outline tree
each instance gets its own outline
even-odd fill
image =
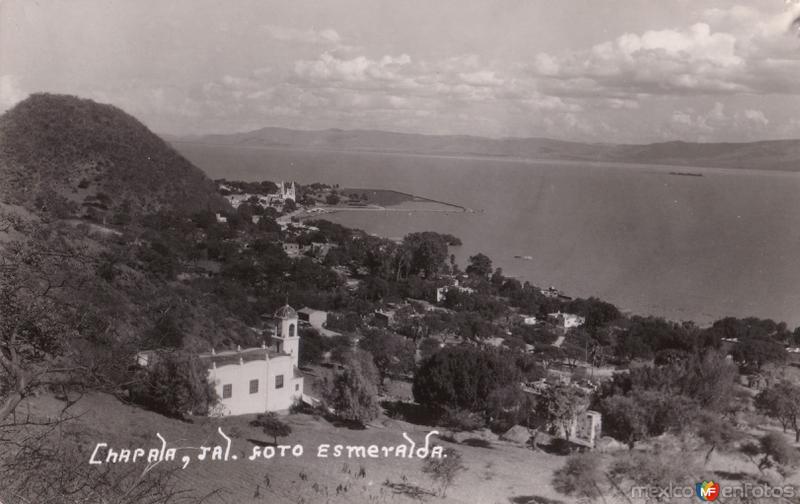
[[[553,486],[555,490],[563,494],[584,499],[594,500],[600,498],[605,502],[604,492],[600,485],[605,478],[601,470],[601,462],[595,453],[582,453],[570,456],[563,467],[555,471],[553,478]]]
[[[322,361],[325,352],[329,349],[330,345],[326,338],[320,335],[316,329],[312,328],[301,328],[299,332],[300,337],[299,354],[298,360],[301,365],[305,365],[316,364]]]
[[[348,353],[344,358],[344,369],[336,375],[324,395],[325,400],[339,418],[363,424],[377,417],[379,408],[377,400],[379,375],[372,358],[371,354],[362,350],[356,350]]]
[[[414,377],[413,394],[416,402],[435,408],[449,407],[484,413],[487,409],[489,395],[496,389],[519,382],[519,373],[511,360],[489,350],[482,350],[472,346],[444,347],[421,364]]]
[[[537,411],[549,427],[554,434],[563,433],[566,440],[570,439],[572,423],[583,408],[584,410],[587,405],[585,400],[574,387],[561,385],[548,388],[537,403]]]
[[[443,452],[443,456],[440,458],[429,457],[424,460],[422,471],[430,476],[439,486],[438,492],[441,497],[445,497],[447,490],[451,485],[459,473],[467,469],[462,462],[461,454],[453,448],[446,448]]]
[[[250,422],[250,425],[261,428],[266,435],[273,437],[274,443],[277,446],[277,438],[289,436],[292,431],[291,427],[286,423],[279,419],[277,415],[273,412],[267,412],[269,413],[259,414],[256,419]]]
[[[139,378],[130,390],[133,401],[164,415],[183,419],[187,413],[198,414],[205,414],[218,400],[214,389],[207,379],[207,367],[193,354],[181,352],[155,354],[152,364],[139,371]]]
[[[742,446],[741,451],[750,458],[762,473],[766,469],[775,467],[782,475],[787,474],[797,461],[797,451],[789,444],[784,436],[775,432],[770,432],[761,437],[757,443],[749,443]]]
[[[75,355],[74,347],[70,343],[81,338],[82,318],[88,307],[72,302],[83,297],[83,287],[92,280],[87,274],[88,258],[68,240],[54,230],[0,216],[0,232],[13,230],[25,235],[24,239],[0,245],[0,423],[13,414],[20,402],[43,386],[54,386],[57,382],[69,379],[72,372],[77,371],[72,365]]]
[[[489,257],[482,253],[477,254],[469,257],[469,263],[466,268],[466,272],[471,275],[474,275],[482,277],[488,277],[492,272],[492,262]]]
[[[792,428],[795,432],[795,442],[800,442],[800,424],[797,422],[800,417],[800,387],[785,381],[783,381],[761,391],[756,397],[754,403],[757,409],[761,412],[779,421],[785,433],[788,428]]]
[[[734,360],[746,369],[753,368],[757,371],[761,371],[762,367],[767,363],[782,362],[786,359],[786,352],[783,346],[779,343],[770,339],[762,338],[747,337],[742,339],[736,344],[731,352]]]
[[[420,355],[422,360],[426,360],[437,352],[441,349],[441,343],[437,339],[428,337],[423,339],[419,345],[419,349]]]
[[[337,205],[340,201],[341,199],[334,191],[326,196],[326,203],[333,206]]]
[[[615,395],[603,400],[601,409],[604,423],[604,431],[616,439],[624,442],[628,445],[629,449],[633,449],[635,443],[648,437],[650,430],[648,419],[648,413],[640,403],[632,396]]]
[[[372,354],[376,368],[380,374],[381,385],[390,374],[406,374],[412,372],[414,368],[415,346],[411,340],[399,335],[380,329],[369,329],[358,342],[360,348]]]
[[[448,256],[448,236],[434,232],[426,231],[427,232],[411,233],[405,236],[402,243],[397,252],[398,278],[400,271],[404,269],[411,274],[420,274],[428,278],[435,276],[446,265]]]
[[[729,447],[735,441],[741,437],[740,433],[731,422],[724,419],[716,414],[705,412],[698,416],[696,423],[696,433],[700,439],[704,441],[709,448],[705,456],[705,463],[708,463],[713,452],[719,448]]]

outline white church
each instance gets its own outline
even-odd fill
[[[208,364],[209,382],[213,384],[219,399],[218,409],[221,415],[237,415],[287,411],[293,404],[302,400],[303,394],[303,377],[298,368],[299,347],[298,320],[297,312],[287,304],[276,311],[271,321],[274,326],[273,345],[251,348],[205,353],[199,357]]]
[[[285,201],[290,199],[296,202],[296,187],[294,182],[288,183],[282,181],[278,184],[279,194],[279,198]]]

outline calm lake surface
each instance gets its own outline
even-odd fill
[[[706,323],[726,315],[767,317],[786,321],[792,327],[800,324],[800,174],[781,172],[507,160],[479,158],[225,147],[180,143],[175,147],[212,177],[236,180],[295,180],[301,183],[319,181],[348,187],[393,189],[461,205],[481,212],[469,213],[341,212],[325,218],[387,237],[400,237],[409,232],[431,230],[455,234],[464,244],[453,251],[463,265],[469,255],[483,251],[506,273],[541,286],[553,285],[574,296],[598,296],[632,312]],[[703,177],[670,175],[670,171],[702,173]],[[531,256],[532,260],[514,259],[514,255]]]

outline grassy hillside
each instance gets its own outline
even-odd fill
[[[253,132],[181,138],[169,137],[172,142],[189,142],[250,147],[277,147],[311,149],[361,150],[441,155],[469,155],[562,160],[631,163],[730,168],[765,169],[793,171],[800,170],[800,140],[783,140],[746,143],[710,143],[668,142],[643,145],[568,142],[543,138],[511,138],[495,139],[467,136],[436,136],[378,131],[352,130],[297,131],[279,128],[264,128]]]
[[[47,209],[61,217],[80,216],[87,214],[149,213],[161,210],[184,212],[223,208],[224,204],[216,194],[211,180],[137,120],[116,107],[66,95],[34,94],[0,117],[0,199],[36,210]]]

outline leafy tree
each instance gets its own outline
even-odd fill
[[[586,401],[574,387],[561,385],[548,388],[537,402],[537,411],[542,419],[543,418],[553,433],[563,433],[564,437],[569,440],[571,433],[571,426],[573,421],[581,410],[585,409],[587,405]]]
[[[335,376],[331,384],[324,394],[325,401],[332,407],[339,418],[363,424],[377,417],[379,408],[377,400],[379,375],[370,354],[362,350],[350,351],[345,358],[344,369]]]
[[[783,435],[775,432],[770,432],[761,437],[757,443],[749,443],[742,446],[741,451],[750,458],[762,473],[769,468],[776,468],[782,475],[786,475],[797,462],[797,451],[789,443]]]
[[[406,374],[412,372],[414,368],[415,346],[411,340],[391,332],[379,329],[369,329],[359,341],[359,347],[373,355],[375,365],[380,375],[381,384],[391,374]]]
[[[433,232],[427,232],[411,233],[405,236],[397,254],[397,278],[401,278],[401,270],[409,274],[420,274],[428,278],[435,276],[447,263],[448,253],[448,236]]]
[[[800,425],[798,421],[800,417],[800,387],[788,382],[783,381],[761,391],[756,397],[754,403],[757,409],[761,412],[779,421],[785,433],[788,428],[792,428],[795,432],[795,442],[800,442]]]
[[[492,423],[494,429],[504,431],[517,424],[529,425],[535,409],[535,403],[529,394],[523,392],[518,384],[514,384],[498,388],[492,391],[487,400],[487,415]]]
[[[503,386],[519,383],[519,374],[512,361],[493,352],[469,346],[446,347],[423,362],[415,375],[413,387],[414,398],[418,402],[435,408],[444,407],[459,408],[479,412],[485,412],[488,405],[488,398],[492,391]]]
[[[762,368],[765,364],[783,362],[786,358],[786,352],[783,346],[779,343],[770,339],[753,337],[746,337],[738,341],[731,352],[734,360],[746,369],[753,368],[760,372]]]
[[[445,497],[447,490],[455,480],[458,474],[466,469],[462,461],[461,453],[452,448],[443,449],[443,458],[435,458],[431,457],[424,459],[422,471],[430,476],[439,486],[438,492],[441,497]]]
[[[426,338],[421,341],[419,349],[420,355],[422,360],[426,360],[437,352],[441,349],[441,344],[437,339],[433,338]]]
[[[193,354],[174,352],[154,355],[154,362],[139,372],[138,380],[131,388],[131,398],[135,402],[167,416],[182,418],[188,413],[197,414],[205,414],[218,400],[214,389],[207,379],[207,367]]]
[[[732,423],[716,414],[707,412],[703,412],[696,420],[696,433],[700,439],[702,439],[709,448],[705,456],[705,463],[708,463],[712,454],[716,449],[729,447],[742,436]]]
[[[291,427],[283,421],[273,412],[267,412],[269,413],[259,414],[256,419],[250,422],[250,425],[261,428],[266,435],[273,437],[274,443],[276,446],[278,437],[285,437],[290,435],[292,431]]]
[[[477,254],[469,257],[469,263],[466,269],[466,273],[482,277],[487,277],[492,274],[492,262],[489,257],[482,253]]]
[[[322,361],[324,355],[331,345],[327,338],[321,336],[317,330],[313,328],[301,328],[299,332],[300,338],[299,353],[298,360],[301,365],[305,365],[316,364]]]

